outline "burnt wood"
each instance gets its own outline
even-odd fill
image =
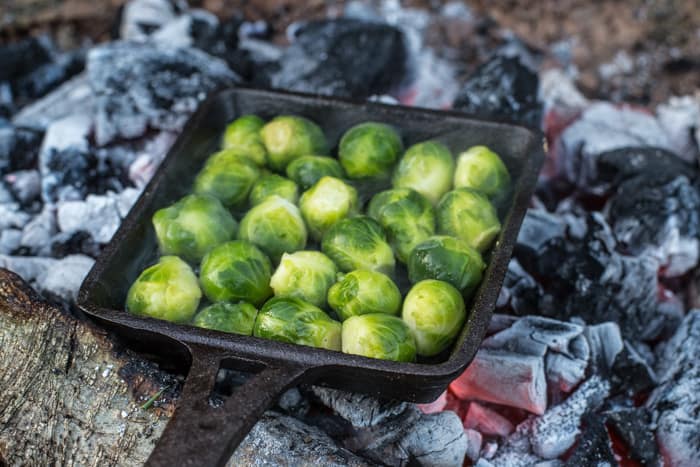
[[[438,397],[452,380],[462,372],[473,358],[485,333],[501,287],[516,238],[535,186],[544,155],[542,134],[515,125],[472,118],[465,114],[328,98],[294,93],[244,88],[237,88],[224,91],[208,99],[192,117],[139,199],[84,281],[77,300],[81,308],[99,323],[116,332],[136,349],[148,352],[189,373],[175,414],[147,463],[152,466],[181,465],[223,465],[265,409],[271,405],[285,388],[299,383],[312,383],[389,398],[427,403]],[[333,144],[351,126],[369,120],[387,123],[399,130],[406,146],[431,138],[439,139],[454,152],[479,144],[487,145],[501,155],[513,178],[513,188],[509,202],[500,212],[503,228],[489,256],[483,281],[468,307],[468,318],[451,351],[436,361],[417,363],[391,362],[192,327],[132,315],[124,310],[125,297],[129,287],[141,271],[157,259],[157,243],[150,219],[156,210],[175,201],[189,192],[195,176],[208,156],[218,149],[221,134],[227,123],[249,112],[267,119],[282,114],[302,115],[318,123]],[[217,373],[221,366],[250,372],[252,376],[220,405],[211,403],[210,396]]]

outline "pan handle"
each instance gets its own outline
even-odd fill
[[[273,404],[280,393],[300,379],[306,371],[305,367],[289,365],[267,366],[252,376],[242,385],[235,388],[233,394],[225,400],[222,406],[214,407],[209,401],[222,358],[220,354],[192,348],[192,364],[174,415],[168,423],[161,437],[146,463],[147,467],[196,466],[224,466],[238,446],[265,410]]]

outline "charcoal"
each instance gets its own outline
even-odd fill
[[[0,255],[12,255],[20,246],[22,235],[22,230],[18,229],[8,228],[0,231]]]
[[[619,327],[616,323],[610,322],[587,326],[584,333],[589,345],[591,352],[592,371],[602,371],[600,372],[608,371],[612,368],[616,358],[623,349],[624,345]]]
[[[642,408],[616,409],[606,413],[607,417],[607,424],[626,444],[630,458],[644,465],[650,466],[661,465],[661,460],[658,447],[652,431],[650,428],[651,416],[647,408]]]
[[[470,429],[465,429],[464,432],[467,440],[467,444],[466,457],[474,463],[479,457],[481,449],[483,438],[480,432]]]
[[[38,170],[21,170],[9,174],[5,176],[5,181],[13,196],[20,204],[23,208],[28,209],[37,201],[41,192],[41,178]]]
[[[564,402],[551,408],[543,415],[525,423],[531,423],[529,436],[533,452],[544,459],[553,459],[561,456],[574,444],[580,432],[581,419],[584,415],[593,411],[600,407],[609,394],[610,384],[596,375],[585,382]]]
[[[582,113],[579,119],[565,129],[556,142],[554,148],[559,173],[576,185],[585,188],[588,182],[596,178],[596,167],[598,156],[607,151],[628,147],[653,147],[674,150],[666,132],[652,115],[626,106],[616,106],[609,103],[602,102],[593,104]]]
[[[491,409],[482,405],[472,401],[469,405],[467,412],[464,418],[463,424],[465,429],[474,429],[483,434],[488,435],[492,435],[506,437],[515,430],[513,425],[508,419]]]
[[[30,38],[14,43],[0,47],[0,61],[3,65],[0,71],[0,81],[11,80],[22,76],[51,61],[51,56],[50,52],[51,46],[50,40],[46,37],[39,38]]]
[[[652,411],[652,420],[656,426],[656,437],[667,463],[676,466],[687,467],[700,465],[700,425],[697,420],[700,413],[700,361],[697,354],[700,347],[700,309],[689,312],[675,334],[659,351],[657,369],[660,383],[650,396],[647,405]]]
[[[41,293],[50,298],[55,298],[67,302],[74,303],[79,289],[85,277],[94,264],[95,260],[89,257],[82,255],[70,255],[57,261],[37,277],[37,288]]]
[[[349,451],[340,447],[326,434],[319,429],[308,425],[292,417],[280,414],[273,411],[266,411],[234,453],[227,465],[231,466],[246,465],[262,465],[260,459],[265,459],[264,465],[300,465],[349,466],[353,467],[368,466],[369,464]]]
[[[50,244],[51,237],[56,233],[56,223],[55,214],[51,208],[46,207],[25,226],[22,232],[22,236],[20,246],[25,247],[30,250],[32,254],[42,256],[47,256],[50,252],[48,248]]]
[[[439,412],[445,409],[448,403],[447,398],[447,391],[444,391],[436,400],[430,403],[420,404],[416,404],[420,411],[427,414]]]
[[[36,163],[42,139],[42,132],[27,128],[14,126],[0,126],[0,176],[13,171],[30,169]]]
[[[518,243],[515,252],[520,263],[529,274],[537,279],[544,293],[537,301],[540,314],[564,320],[578,316],[587,323],[594,324],[610,321],[617,322],[624,336],[635,339],[652,340],[672,332],[679,323],[682,310],[678,303],[660,303],[658,295],[657,261],[649,257],[637,257],[621,255],[617,250],[616,240],[609,226],[599,212],[585,216],[586,232],[580,239],[569,236],[553,237],[543,244],[539,242]],[[550,219],[544,216],[528,214],[526,220],[544,226],[535,228],[550,233]]]
[[[12,88],[15,100],[22,102],[26,102],[43,96],[64,82],[82,71],[85,65],[85,53],[81,50],[71,52],[67,52],[59,55],[52,61],[37,68],[30,73],[14,81]]]
[[[390,401],[383,401],[370,396],[357,393],[350,393],[344,391],[314,386],[311,391],[320,399],[322,403],[334,410],[337,414],[351,422],[354,427],[370,427],[381,423],[387,419],[394,417],[406,411],[410,406],[406,402]]]
[[[632,346],[628,341],[625,341],[623,349],[617,356],[612,367],[610,374],[610,379],[614,387],[616,392],[624,392],[632,396],[643,392],[654,387],[657,383],[657,378],[655,373],[648,363]]]
[[[87,231],[75,231],[73,232],[60,232],[52,237],[48,246],[49,250],[49,256],[56,258],[62,258],[71,255],[82,253],[93,258],[97,258],[101,251],[100,246]]]
[[[537,99],[539,83],[537,74],[521,64],[519,59],[500,56],[496,56],[479,67],[468,79],[459,92],[453,104],[453,108],[466,112],[484,117],[505,119],[539,129],[542,116],[542,108]]]
[[[45,175],[42,179],[42,197],[45,203],[55,203],[60,201],[81,200],[88,194],[88,176],[89,166],[94,162],[92,153],[86,152],[74,147],[63,150],[49,150],[42,159],[42,168]]]
[[[617,466],[618,462],[613,452],[610,439],[602,416],[594,414],[589,414],[583,418],[583,427],[582,434],[575,449],[564,465],[567,467],[574,467],[594,465],[600,467],[610,467]]]
[[[303,418],[308,414],[310,406],[309,400],[301,394],[298,388],[291,388],[283,393],[278,400],[278,405],[284,412],[297,418]]]
[[[43,257],[0,255],[0,268],[7,269],[16,273],[26,281],[35,284],[38,277],[44,275],[49,269],[54,267],[58,260],[51,258]]]
[[[583,109],[589,104],[588,100],[579,91],[571,78],[562,70],[558,68],[552,68],[541,72],[539,93],[543,102],[546,111],[552,111],[561,114],[565,117],[576,114]]]
[[[298,28],[291,46],[284,52],[277,69],[270,71],[267,78],[273,87],[282,88],[298,91],[345,97],[364,98],[377,94],[383,94],[391,91],[399,86],[407,74],[407,51],[404,37],[399,29],[386,24],[349,19],[335,19],[309,22]]]
[[[57,204],[57,222],[61,232],[71,233],[81,231],[88,231],[95,241],[103,244],[108,242],[116,231],[121,221],[117,200],[113,196],[93,195],[88,195],[84,201],[62,201]]]
[[[197,49],[185,47],[176,48],[165,45],[115,42],[93,48],[88,54],[87,67],[88,79],[94,95],[96,108],[95,135],[96,143],[101,146],[120,138],[135,138],[143,135],[148,128],[164,130],[177,131],[184,125],[187,118],[208,94],[218,88],[232,85],[239,80],[224,62]]]
[[[544,293],[541,287],[533,277],[523,269],[517,259],[513,258],[509,263],[508,269],[498,298],[497,307],[499,313],[505,313],[509,312],[519,316],[538,314],[540,309],[539,300]]]
[[[486,339],[482,343],[481,348],[504,350],[522,355],[536,356],[541,357],[545,355],[548,349],[560,352],[567,352],[571,341],[583,332],[583,326],[534,316],[528,316],[517,320],[513,325]]]
[[[696,161],[700,156],[700,127],[697,122],[700,122],[700,97],[696,96],[689,96],[675,97],[670,98],[668,102],[657,106],[657,118],[664,129],[668,134],[671,141],[674,146],[675,153],[688,162]]]
[[[0,178],[0,204],[13,203],[16,201],[12,193],[9,188],[6,184],[4,180]]]
[[[10,228],[14,228],[21,229],[30,221],[31,217],[30,215],[22,211],[17,203],[5,203],[0,205],[0,231]]]
[[[559,353],[548,353],[545,359],[546,375],[548,387],[551,391],[555,389],[562,392],[568,393],[580,383],[584,379],[589,363],[588,358],[581,358],[574,356],[570,356]],[[575,340],[583,345],[581,346],[587,346],[586,340],[580,336]]]
[[[456,414],[448,411],[438,413],[422,416],[405,437],[399,441],[396,452],[403,454],[408,452],[408,461],[423,466],[434,466],[463,465],[467,446],[466,438],[461,422]]]
[[[15,105],[11,87],[9,82],[0,81],[0,120],[9,118],[13,114],[15,109]]]
[[[131,0],[125,5],[120,26],[120,38],[130,40],[144,40],[152,33],[162,26],[176,17],[176,9],[172,1],[166,0]]]
[[[394,416],[387,418],[376,424],[368,427],[355,427],[351,436],[346,437],[343,441],[344,446],[367,457],[377,460],[383,459],[395,450],[395,446],[412,428],[423,416],[420,411],[410,406],[408,409]]]
[[[92,114],[94,103],[93,96],[85,73],[82,73],[67,81],[45,96],[24,107],[13,117],[13,121],[16,125],[40,129],[45,129],[56,121],[75,114],[77,108],[85,118]]]

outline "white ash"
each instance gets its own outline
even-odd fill
[[[63,232],[71,233],[83,230],[89,232],[95,241],[101,243],[107,243],[119,227],[121,220],[116,196],[88,195],[85,201],[68,201],[60,202],[57,207],[57,218],[59,229]]]
[[[543,102],[545,110],[555,109],[559,112],[564,112],[572,115],[586,107],[589,103],[588,99],[577,89],[572,79],[561,69],[555,68],[543,71],[540,75],[540,97]]]
[[[378,424],[407,410],[410,404],[405,402],[393,401],[382,401],[378,399],[364,394],[354,393],[333,389],[314,386],[311,391],[326,405],[334,410],[338,415],[347,420],[355,427],[370,427]]]
[[[77,109],[82,109],[85,115],[92,114],[94,99],[85,73],[82,73],[67,81],[45,96],[21,109],[12,119],[14,125],[44,129],[48,128],[53,122],[74,114]]]
[[[591,351],[591,361],[595,368],[611,368],[613,365],[617,356],[622,350],[624,346],[619,326],[615,323],[609,322],[595,325],[587,326],[584,332],[584,334],[589,344]]]
[[[22,170],[5,175],[5,180],[14,198],[24,206],[28,206],[39,197],[41,190],[41,177],[38,170]]]
[[[215,31],[219,24],[218,18],[213,14],[205,10],[197,9],[192,9],[164,25],[154,32],[150,37],[153,41],[174,47],[190,47],[196,45],[192,32],[195,22],[199,23],[197,26],[207,28],[211,32]]]
[[[14,197],[11,192],[8,188],[5,183],[1,178],[0,181],[0,204],[11,203],[15,201]]]
[[[658,119],[661,124],[668,134],[675,148],[675,152],[683,159],[689,162],[697,160],[700,155],[700,95],[691,96],[672,97],[665,103],[658,106],[656,110]]]
[[[16,273],[26,281],[35,287],[37,278],[41,275],[48,269],[54,266],[58,260],[53,258],[29,256],[22,256],[0,255],[0,268],[8,269]]]
[[[58,298],[70,303],[75,303],[78,291],[85,277],[94,264],[95,260],[85,255],[71,255],[58,260],[39,275],[36,280],[38,290],[45,295]]]
[[[152,32],[176,18],[176,11],[172,1],[166,0],[133,0],[126,3],[122,15],[122,19],[120,27],[120,38],[130,40],[146,40]]]
[[[58,151],[73,148],[82,151],[89,151],[89,145],[88,139],[92,129],[92,119],[90,114],[82,112],[80,113],[74,113],[52,121],[47,127],[40,151],[40,169],[44,176],[46,169],[42,167],[41,159],[46,157],[51,150]]]
[[[14,228],[21,229],[30,221],[31,217],[30,215],[20,210],[20,206],[16,203],[2,203],[0,206],[0,230],[4,230],[10,228]]]
[[[8,228],[0,231],[0,255],[7,255],[11,254],[16,251],[19,247],[21,242],[22,236],[22,230],[18,229]]]
[[[406,462],[411,461],[416,462],[422,466],[431,467],[460,465],[465,457],[467,446],[467,439],[458,416],[452,412],[447,411],[439,413],[424,415],[420,419],[397,444],[397,451],[401,453],[407,453]]]
[[[480,432],[472,429],[465,429],[464,431],[467,442],[466,458],[470,459],[473,462],[477,461],[480,455],[483,438]]]
[[[51,238],[55,235],[57,228],[54,209],[47,204],[40,213],[25,226],[23,230],[20,245],[27,248],[35,254],[43,256],[49,256],[50,251],[46,250],[49,246]]]

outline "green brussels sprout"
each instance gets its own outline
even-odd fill
[[[202,293],[199,287],[196,276],[188,264],[176,256],[164,256],[159,259],[158,263],[145,269],[134,282],[128,291],[126,305],[127,310],[133,314],[179,323],[189,322],[196,311],[200,301]]]
[[[195,179],[194,184],[194,192],[200,194],[209,194],[216,197],[227,207],[233,207],[242,203],[246,200],[253,185],[260,175],[260,169],[252,162],[238,153],[236,149],[229,149],[218,152],[210,157]]]
[[[426,141],[412,146],[406,151],[399,163],[393,177],[393,187],[398,188],[410,188],[420,193],[435,205],[443,195],[451,189],[455,164],[450,150],[444,145],[436,141]]]
[[[331,307],[343,321],[351,317],[371,313],[383,313],[397,315],[401,304],[401,294],[395,283],[387,276],[378,272],[366,270],[355,270],[343,276],[341,280],[334,284],[328,291],[328,302]]]
[[[200,283],[207,298],[213,302],[228,301],[245,301],[258,306],[273,293],[269,285],[271,274],[271,267],[270,260],[254,244],[244,241],[236,240],[221,244],[210,251],[202,261],[200,269]]]
[[[277,171],[284,171],[290,162],[299,157],[311,154],[325,154],[328,149],[328,143],[320,127],[313,122],[303,117],[284,115],[275,118],[266,124],[259,133],[268,153],[268,166]]]
[[[483,194],[497,204],[505,200],[509,194],[511,181],[509,172],[498,155],[485,146],[474,146],[459,155],[454,176],[454,188],[470,188]]]
[[[258,205],[271,196],[276,195],[285,199],[294,204],[298,199],[298,187],[293,181],[276,174],[269,174],[263,176],[255,182],[251,190],[249,198],[250,204],[252,206]]]
[[[272,276],[270,283],[275,295],[279,297],[290,297],[299,298],[319,307],[324,306],[326,302],[326,295],[329,288],[335,282],[337,271],[335,264],[325,255],[318,251],[299,251],[291,254],[283,253],[279,266]]]
[[[388,244],[381,226],[372,218],[365,216],[360,216],[341,220],[327,230],[322,239],[322,251],[335,262],[341,271],[347,272],[357,269],[373,270],[387,274],[392,274],[395,266],[395,260],[391,248]]]
[[[418,354],[424,356],[435,356],[447,348],[461,330],[466,318],[465,304],[458,290],[448,283],[438,280],[428,279],[414,285],[405,298],[401,316],[411,330],[415,339]]]
[[[344,178],[344,173],[340,164],[336,159],[330,157],[309,155],[300,157],[294,160],[287,166],[286,171],[287,176],[298,184],[304,190],[309,188],[324,176],[329,176],[337,178]]]
[[[152,219],[161,253],[168,255],[177,255],[191,262],[198,262],[212,247],[236,237],[237,223],[226,208],[214,197],[207,195],[194,195],[186,196],[171,206],[157,210]]]
[[[305,247],[307,239],[307,230],[298,208],[286,199],[273,195],[248,211],[240,222],[239,231],[239,239],[248,241],[256,245],[269,256],[276,264],[283,253],[298,251]]]
[[[414,247],[435,233],[435,214],[431,203],[419,193],[411,189],[404,188],[382,191],[373,197],[369,204],[367,213],[381,225],[387,233],[391,245],[400,261],[405,263]]]
[[[253,305],[245,302],[236,303],[224,302],[220,302],[209,305],[197,313],[193,320],[193,324],[198,327],[232,333],[250,336],[252,333],[255,321],[258,311]]]
[[[495,209],[488,199],[479,193],[467,188],[459,188],[445,194],[438,204],[436,212],[438,229],[439,233],[453,236],[461,239],[480,252],[487,250],[491,245],[500,231],[501,225]]]
[[[408,265],[409,279],[413,284],[426,279],[435,279],[449,283],[456,288],[465,296],[469,296],[480,283],[485,265],[479,252],[472,248],[465,242],[456,238],[447,236],[433,236],[416,246],[411,253]]]
[[[259,166],[264,166],[266,162],[267,152],[260,136],[260,131],[265,123],[263,120],[255,115],[245,115],[238,118],[228,125],[225,130],[222,139],[222,147],[225,149],[230,148],[234,148],[238,150],[253,162]]]
[[[257,337],[295,344],[340,351],[341,347],[341,324],[333,319],[321,309],[298,298],[283,297],[270,299],[263,307],[257,317],[254,328],[253,335]]]
[[[366,122],[350,128],[341,138],[338,153],[340,162],[348,177],[353,179],[362,178],[382,178],[388,176],[393,166],[398,159],[403,147],[401,139],[397,132],[391,127],[385,124],[374,122]]]
[[[342,351],[345,353],[380,359],[404,362],[414,362],[416,357],[416,346],[414,338],[409,327],[398,317],[382,313],[375,313],[350,317],[342,323]]]
[[[356,189],[339,179],[325,175],[314,185],[301,196],[299,205],[303,217],[313,238],[319,240],[328,228],[341,219],[354,215],[358,212],[358,195]]]

